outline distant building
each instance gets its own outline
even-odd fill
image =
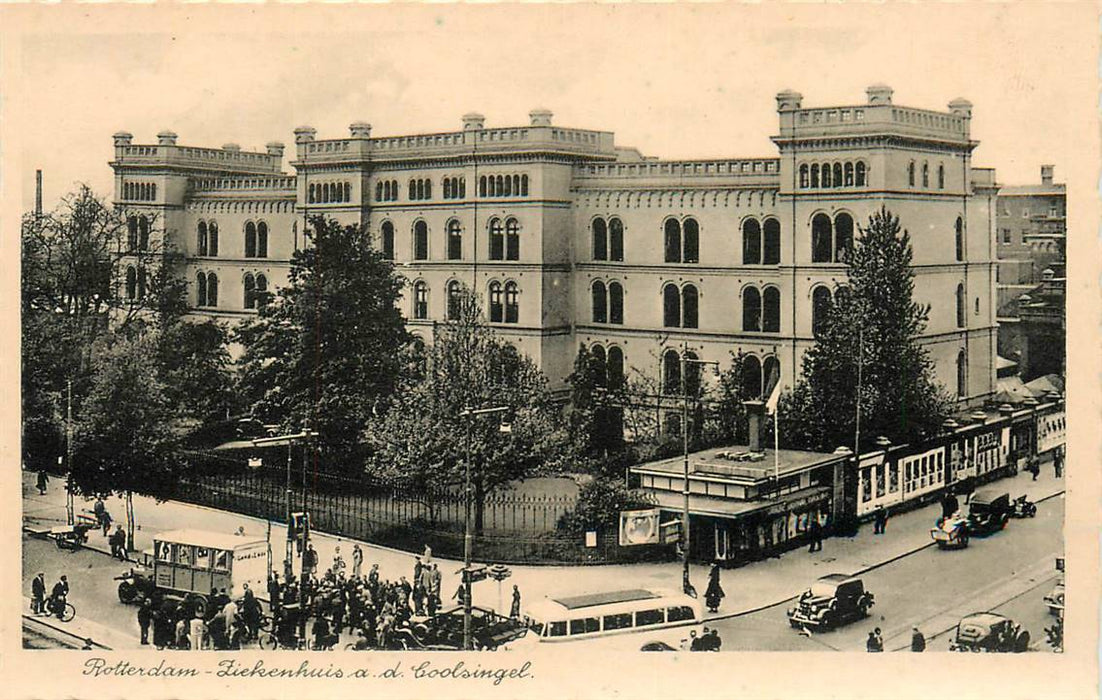
[[[910,232],[914,252],[915,300],[932,308],[922,342],[929,351],[939,381],[964,404],[978,404],[995,391],[996,325],[993,273],[996,189],[994,171],[972,166],[971,103],[958,98],[942,112],[895,105],[888,86],[874,85],[863,104],[805,108],[800,93],[778,93],[777,157],[661,161],[615,144],[613,133],[555,126],[547,110],[533,110],[527,125],[488,129],[481,114],[467,114],[459,131],[377,137],[367,123],[354,122],[345,138],[319,140],[310,126],[295,129],[294,176],[282,173],[283,144],[270,142],[263,152],[182,146],[173,132],[161,132],[156,144],[136,145],[128,132],[115,133],[116,203],[133,211],[134,248],[164,232],[185,257],[193,313],[235,322],[254,314],[259,293],[286,284],[292,252],[306,244],[306,217],[317,213],[367,227],[377,247],[394,260],[409,282],[401,305],[412,331],[430,342],[435,324],[448,322],[461,283],[481,294],[489,325],[531,357],[556,386],[563,387],[581,343],[598,349],[615,384],[633,367],[662,380],[667,392],[679,392],[681,356],[727,363],[731,350],[747,353],[742,370],[748,397],[758,396],[774,364],[790,387],[846,269],[839,259],[870,215],[886,204]],[[142,257],[134,254],[127,293],[140,294]]]
[[[1041,285],[1018,297],[1016,306],[1018,314],[1018,339],[1020,354],[1020,374],[1023,381],[1028,382],[1038,377],[1053,374],[1066,377],[1066,279],[1056,277],[1050,269],[1043,272]]]

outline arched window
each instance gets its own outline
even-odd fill
[[[943,164],[939,164],[938,169],[938,189],[944,189],[945,185],[945,169]]]
[[[149,241],[150,227],[149,220],[146,216],[142,215],[138,217],[138,250],[145,251],[149,249]]]
[[[854,166],[852,162],[846,162],[844,168],[844,182],[845,186],[854,186]]]
[[[519,260],[520,239],[519,236],[519,222],[514,218],[509,218],[506,222],[506,260]]]
[[[507,282],[505,285],[505,323],[518,323],[519,319],[519,304],[518,299],[519,291],[516,282]]]
[[[757,265],[761,263],[762,253],[761,228],[757,220],[750,218],[743,222],[742,230],[743,240],[743,265]]]
[[[243,303],[245,309],[251,309],[255,308],[255,279],[251,273],[246,273],[243,280]]]
[[[681,323],[680,312],[681,314],[681,299],[677,286],[671,283],[666,285],[663,289],[663,326],[671,328],[680,327]]]
[[[832,187],[832,181],[831,176],[832,172],[830,163],[824,163],[821,167],[821,184],[823,188],[828,188]]]
[[[771,286],[765,288],[762,294],[763,317],[762,326],[762,331],[767,332],[776,333],[780,331],[780,293],[778,288]]]
[[[687,263],[697,263],[699,260],[699,223],[693,218],[686,218],[683,225],[684,241],[684,250],[682,262]]]
[[[257,274],[255,280],[255,295],[257,308],[261,308],[266,304],[268,299],[267,296],[268,287],[266,278],[264,274]]]
[[[833,163],[833,186],[837,188],[843,186],[843,171],[841,163]]]
[[[424,181],[425,184],[424,187],[425,190],[424,195],[426,199],[432,199],[432,182],[429,178]],[[346,185],[346,194],[348,191],[348,185]]]
[[[207,223],[200,221],[197,226],[197,256],[206,256],[208,249],[208,240]]]
[[[427,283],[423,281],[417,281],[414,286],[414,303],[413,314],[415,319],[428,319],[428,290]]]
[[[667,349],[663,355],[662,365],[663,383],[663,392],[668,395],[679,394],[681,391],[681,373],[680,358],[678,352],[672,349]]]
[[[411,179],[408,183],[408,199],[412,201],[417,199],[416,184],[415,180]]]
[[[447,285],[447,320],[452,321],[458,321],[460,318],[460,297],[461,293],[460,282],[453,280]]]
[[[743,359],[741,367],[741,382],[744,400],[755,400],[760,398],[762,393],[762,368],[759,359],[753,355],[746,355]]]
[[[418,220],[414,225],[414,260],[428,260],[428,228],[426,222]]]
[[[197,301],[196,305],[202,307],[207,305],[207,278],[204,272],[199,272],[196,277]]]
[[[967,358],[964,350],[960,350],[957,357],[956,364],[956,392],[959,398],[967,395]]]
[[[481,176],[479,180],[479,196],[483,197],[487,196],[487,180],[486,176]]]
[[[393,260],[395,256],[394,249],[395,238],[393,225],[389,220],[382,224],[381,230],[382,234],[382,250],[384,258],[389,260]]]
[[[775,265],[780,263],[780,225],[777,219],[770,218],[765,220],[763,227],[764,232],[763,239],[763,250],[762,263],[768,265]]]
[[[256,226],[252,221],[246,223],[245,230],[245,242],[244,240],[245,258],[251,258],[256,257]]]
[[[866,166],[864,162],[858,161],[855,167],[855,186],[862,187],[866,185]]]
[[[394,189],[394,185],[393,181],[384,181],[384,201],[391,201],[396,198],[396,194]]]
[[[617,346],[612,346],[608,348],[607,357],[607,384],[610,389],[616,390],[622,387],[624,379],[624,360],[623,351]]]
[[[426,181],[420,179],[416,181],[416,185],[417,199],[422,200],[426,199]]]
[[[452,199],[452,178],[443,178],[443,199]]]
[[[743,331],[748,332],[761,332],[761,322],[762,302],[760,293],[755,287],[749,286],[744,289],[742,297],[743,311]]]
[[[802,164],[799,169],[799,188],[805,188],[809,187],[809,169],[807,164]]]
[[[136,298],[136,272],[134,266],[128,266],[126,272],[126,297],[128,300],[132,300]]]
[[[913,161],[908,164],[908,185],[913,187],[915,184],[915,164]]]
[[[127,220],[127,251],[133,251],[137,249],[138,239],[138,228],[137,217],[131,215]]]
[[[961,217],[957,217],[955,224],[955,253],[957,261],[964,261],[964,238],[963,221]]]
[[[958,328],[964,328],[966,324],[965,301],[965,292],[963,284],[958,284],[956,291],[956,322]]]
[[[157,194],[156,196],[157,186],[155,182],[150,185],[150,201],[156,200]]]
[[[592,240],[593,260],[607,260],[608,256],[607,243],[607,228],[604,218],[596,217],[591,224]]]
[[[501,220],[497,218],[492,218],[489,224],[490,231],[489,240],[490,251],[489,256],[491,260],[502,260],[504,257],[504,242],[503,229]]]
[[[137,293],[139,299],[144,299],[146,295],[147,273],[145,266],[141,266],[138,268],[137,281]]]
[[[528,196],[529,192],[529,185],[528,176],[525,174],[521,176],[521,188],[520,192],[521,196]]]
[[[671,218],[666,221],[664,226],[665,262],[670,263],[681,262],[681,228],[680,223],[675,219]]]
[[[376,184],[375,197],[376,201],[383,201],[383,182],[377,182]]]
[[[608,226],[609,230],[609,260],[614,261],[622,262],[624,258],[623,239],[624,230],[622,221],[618,218],[614,217],[609,220]]]
[[[686,351],[684,357],[684,379],[685,383],[684,392],[690,396],[695,396],[699,393],[701,385],[701,366],[699,362],[699,358],[695,352],[690,351]]]
[[[922,187],[929,187],[929,168],[928,163],[924,163],[922,167]]]
[[[264,222],[259,222],[257,225],[257,235],[256,252],[258,258],[267,258],[268,254],[268,225]]]
[[[623,288],[619,282],[612,282],[608,285],[609,301],[609,323],[616,324],[623,324]]]
[[[215,273],[212,272],[207,275],[207,304],[212,307],[218,307],[218,279]]]
[[[826,321],[833,301],[831,292],[826,286],[817,286],[812,293],[812,332],[815,337],[821,335],[826,328]]]
[[[448,238],[448,260],[461,260],[463,256],[462,249],[462,231],[458,220],[452,219],[448,224],[447,230]]]
[[[780,363],[776,356],[771,356],[766,357],[762,365],[762,376],[763,380],[762,395],[764,397],[767,391],[772,391],[774,381],[779,382],[780,378]]]
[[[819,188],[819,165],[816,163],[811,165],[811,180],[810,180],[812,188]]]
[[[830,218],[825,214],[820,213],[815,216],[812,221],[812,263],[819,263],[831,262],[832,258],[832,235]]]
[[[506,196],[512,196],[513,192],[512,181],[513,183],[513,178],[507,175],[506,175],[503,182],[504,186],[503,195]]]
[[[217,257],[219,252],[219,236],[217,223],[212,221],[208,223],[208,254],[212,257]]]
[[[846,256],[852,248],[853,242],[854,221],[852,217],[847,213],[842,212],[837,215],[834,222],[835,238],[834,262],[843,262]]]
[[[504,309],[502,295],[502,287],[500,282],[494,281],[489,284],[489,316],[490,322],[499,323],[503,321],[504,317]]]
[[[490,178],[490,196],[501,196],[503,188],[503,177],[499,175]]]
[[[591,289],[592,303],[592,319],[594,323],[607,323],[607,291],[604,283],[598,280],[594,282]]]
[[[597,386],[607,386],[606,378],[607,376],[607,358],[605,350],[603,346],[599,344],[593,344],[590,349],[593,364],[599,366],[601,370],[594,379]]]
[[[461,177],[459,180],[459,189],[458,198],[465,198],[465,177]]]
[[[687,328],[698,328],[699,293],[695,285],[687,284],[682,290],[682,327]]]

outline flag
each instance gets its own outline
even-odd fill
[[[768,415],[774,415],[776,411],[781,391],[780,379],[779,374],[779,370],[776,363],[774,363],[769,379],[769,384],[772,388],[766,403],[766,407]]]

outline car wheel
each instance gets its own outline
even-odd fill
[[[202,595],[192,593],[185,599],[185,603],[193,613],[199,617],[204,619],[207,617],[208,605],[207,599]]]
[[[136,596],[137,592],[135,586],[126,581],[121,581],[117,590],[118,597],[121,603],[127,604],[132,602]]]
[[[1022,630],[1015,639],[1014,652],[1017,653],[1028,652],[1030,640],[1030,633],[1026,630]]]

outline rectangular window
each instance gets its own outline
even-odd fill
[[[894,463],[889,466],[889,492],[894,493],[898,491],[899,483],[899,473],[898,464]]]
[[[600,630],[600,626],[598,618],[594,617],[572,620],[569,623],[569,631],[570,635],[575,635],[596,632]]]
[[[657,624],[663,623],[665,618],[663,610],[659,609],[657,610],[651,610],[637,611],[635,614],[635,623],[636,627]]]
[[[864,502],[871,500],[872,493],[871,480],[871,468],[864,468],[861,472],[862,500]]]
[[[603,630],[607,631],[611,630],[624,629],[632,627],[632,613],[620,613],[622,614],[607,615],[603,617]]]
[[[694,613],[692,608],[688,606],[678,606],[667,608],[667,622],[677,622],[690,620],[694,619]]]
[[[885,473],[886,465],[882,465],[877,469],[876,480],[876,494],[877,498],[883,497],[885,494]]]
[[[549,637],[559,637],[567,635],[567,624],[564,620],[560,622],[552,622],[549,626]]]
[[[1002,231],[1002,241],[1004,244],[1008,244],[1012,242],[1011,229],[1009,228],[1004,228],[1000,231]]]
[[[214,567],[215,570],[224,571],[229,571],[229,552],[225,550],[217,550],[215,554]]]

